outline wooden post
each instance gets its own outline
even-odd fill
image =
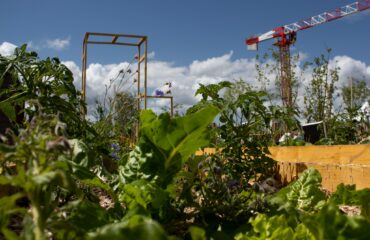
[[[140,103],[141,99],[140,86],[141,72],[140,74],[141,70],[141,60],[140,62],[141,56],[141,45],[139,45],[138,48],[138,61],[137,78],[137,99],[138,103],[137,101],[138,106],[137,107],[139,112],[140,110]]]
[[[144,70],[144,109],[147,109],[147,57],[148,39],[149,38],[145,37],[146,38],[145,43],[145,51],[144,56],[145,54]]]

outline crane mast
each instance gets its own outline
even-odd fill
[[[263,34],[246,39],[246,44],[249,50],[258,50],[258,43],[274,38],[278,39],[274,45],[278,46],[279,50],[280,72],[280,78],[281,84],[280,89],[283,105],[286,107],[292,107],[293,103],[292,94],[292,88],[291,84],[292,80],[292,75],[290,58],[290,45],[294,44],[296,40],[296,32],[303,30],[328,22],[342,18],[349,15],[370,9],[370,0],[363,0],[341,7],[331,11],[325,12],[307,19],[296,22],[279,27],[278,27]]]

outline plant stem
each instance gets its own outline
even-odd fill
[[[34,205],[32,205],[31,209],[33,221],[35,225],[34,231],[34,235],[36,240],[42,240],[46,239],[44,233],[44,223],[43,221],[41,212],[39,207]]]

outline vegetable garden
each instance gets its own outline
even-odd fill
[[[370,239],[370,189],[357,190],[354,185],[338,185],[336,191],[330,193],[323,191],[321,174],[314,168],[307,168],[295,182],[283,187],[274,177],[277,165],[270,157],[269,147],[279,133],[272,128],[271,122],[277,119],[288,129],[295,129],[294,109],[284,109],[263,104],[270,98],[265,91],[256,90],[240,81],[203,85],[195,92],[203,98],[182,116],[171,117],[167,112],[158,116],[151,110],[131,113],[131,118],[125,122],[125,129],[100,109],[100,117],[94,122],[87,121],[80,113],[86,111],[86,104],[74,86],[72,72],[56,58],[40,59],[36,53],[27,51],[25,45],[16,50],[14,55],[7,57],[0,56],[0,82],[2,87],[0,106],[1,114],[6,117],[8,128],[1,134],[0,153],[0,239],[223,239]],[[355,142],[369,131],[365,128],[361,133],[353,133],[355,126],[346,117],[353,117],[351,109],[348,115],[341,117],[326,116],[327,131],[320,143],[332,143]],[[203,147],[213,147],[219,149],[215,154],[196,156],[194,152]],[[126,141],[127,137],[140,122],[139,138],[134,143]],[[343,211],[343,206],[357,207],[358,212],[354,217]],[[309,113],[314,117],[328,112],[315,112],[312,102]],[[296,141],[291,139],[284,144],[296,145]],[[213,123],[217,116],[220,125],[216,128]],[[321,72],[315,71],[318,81]],[[319,91],[322,83],[316,81]]]

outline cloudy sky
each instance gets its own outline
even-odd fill
[[[98,1],[46,0],[3,0],[0,18],[0,54],[4,55],[11,54],[15,46],[27,43],[30,49],[38,52],[40,57],[57,56],[74,72],[76,87],[81,87],[81,64],[82,42],[85,32],[102,32],[147,35],[149,39],[148,85],[151,93],[168,82],[173,83],[172,92],[175,103],[190,106],[197,100],[194,94],[200,83],[205,84],[228,80],[242,79],[256,86],[255,56],[256,52],[247,51],[244,42],[247,37],[266,32],[276,27],[291,23],[353,2],[352,1],[316,0],[282,0],[278,1],[268,0],[253,1],[237,0],[230,1],[222,0],[189,0],[185,1],[165,0],[120,1],[114,0]],[[369,25],[370,21],[370,9],[362,13],[357,14],[298,33],[298,40],[291,50],[302,55],[306,61],[325,52],[326,47],[332,48],[332,66],[337,65],[341,68],[340,77],[340,84],[347,84],[349,76],[364,79],[370,84],[370,56],[368,46],[370,39]],[[135,54],[135,50],[117,46],[94,46],[89,49],[87,79],[88,86],[87,93],[88,102],[92,104],[96,98],[104,93],[105,85],[123,69],[136,70],[134,65],[129,65]],[[266,53],[274,41],[267,41],[260,45],[259,54]],[[134,77],[125,81],[125,88],[132,89]],[[168,102],[162,101],[158,103],[149,103],[151,107],[165,106]],[[301,95],[305,83],[309,81],[309,71],[302,80]]]

